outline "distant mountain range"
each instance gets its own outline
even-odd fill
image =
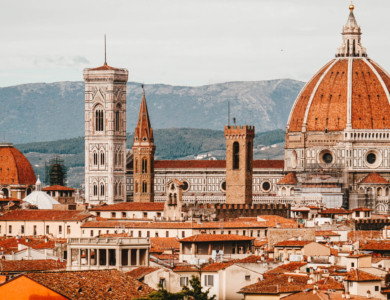
[[[159,84],[146,85],[145,90],[153,129],[184,127],[223,130],[223,126],[227,124],[228,102],[231,102],[231,119],[236,118],[238,124],[252,124],[256,126],[256,131],[261,132],[285,128],[289,112],[296,97],[303,86],[303,82],[287,79],[250,82],[232,82],[195,87],[175,86]],[[49,141],[72,138],[84,135],[84,82],[58,82],[56,83],[41,83],[29,84],[0,88],[0,138],[13,143],[27,143],[39,141]],[[142,92],[140,83],[129,82],[127,86],[127,133],[133,132],[136,124]]]

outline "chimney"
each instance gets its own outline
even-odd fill
[[[370,290],[367,290],[367,299],[371,299],[371,294]]]
[[[345,298],[345,293],[343,293],[342,296],[342,298]]]
[[[350,293],[348,292],[346,292],[346,296],[345,297],[346,299],[350,299]]]
[[[293,281],[293,280],[291,276],[289,276],[288,279],[288,283],[294,282]]]

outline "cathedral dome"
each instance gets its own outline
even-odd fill
[[[0,185],[11,185],[9,184],[30,185],[35,184],[36,178],[34,171],[30,163],[27,159],[18,149],[14,148],[12,144],[6,143],[0,143]]]
[[[355,130],[380,130],[390,128],[390,75],[375,62],[367,57],[366,49],[361,44],[361,28],[357,25],[352,9],[342,33],[343,41],[342,46],[337,49],[336,57],[319,70],[308,82],[297,97],[290,114],[287,126],[288,132],[306,132]]]

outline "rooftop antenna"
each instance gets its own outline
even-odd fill
[[[230,101],[228,101],[228,126],[230,126]]]
[[[234,116],[233,121],[234,125],[236,125],[236,118]]]
[[[252,124],[252,114],[250,110],[250,127]]]
[[[104,48],[105,60],[104,65],[107,65],[106,56],[106,33],[104,36]]]

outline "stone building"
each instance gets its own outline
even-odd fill
[[[88,203],[93,204],[97,204],[101,201],[109,203],[113,203],[117,201],[125,201],[125,172],[126,150],[126,85],[128,78],[128,73],[127,69],[119,69],[108,66],[106,62],[101,67],[84,70],[85,92],[85,198]]]

